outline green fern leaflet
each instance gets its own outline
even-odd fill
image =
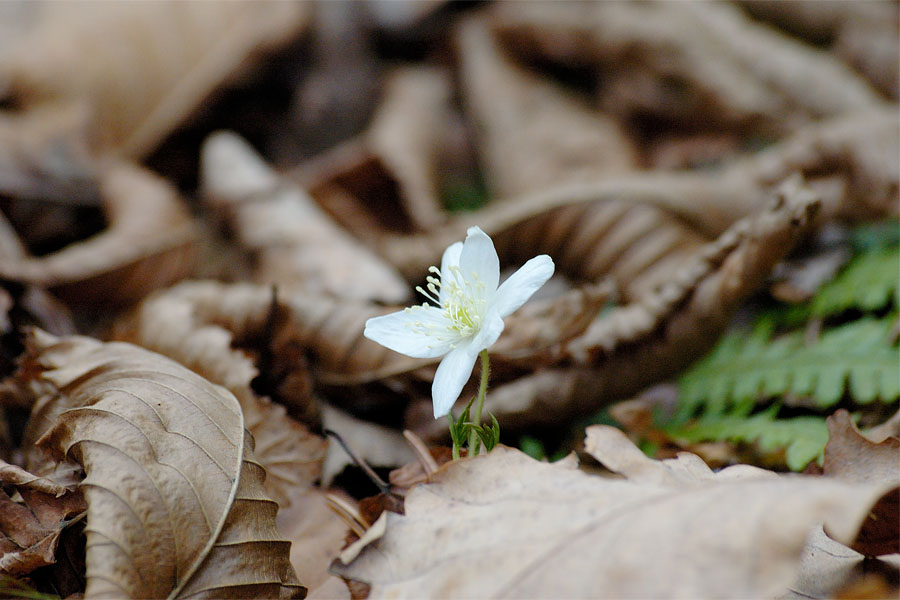
[[[900,251],[900,247],[894,246],[863,254],[854,259],[846,269],[832,281],[822,287],[813,299],[810,306],[810,314],[815,317],[825,317],[837,314],[851,308],[857,308],[863,311],[876,311],[882,309],[892,302],[895,309],[900,307]]]
[[[829,434],[824,417],[808,416],[777,420],[776,415],[779,406],[774,405],[768,410],[750,417],[730,415],[714,416],[707,415],[688,426],[671,432],[674,437],[689,442],[697,442],[707,440],[727,440],[738,442],[756,443],[762,452],[772,452],[783,448],[785,452],[785,462],[792,471],[802,470],[811,461],[816,460],[821,463],[824,447],[827,443]]]
[[[749,334],[730,334],[723,339],[713,352],[683,375],[679,383],[681,403],[679,422],[684,422],[703,404],[705,415],[722,415],[731,408],[739,414],[748,414],[758,399],[789,394],[811,398],[818,407],[827,408],[838,402],[847,389],[855,402],[864,404],[879,400],[886,403],[900,398],[900,352],[891,331],[896,319],[895,314],[881,319],[866,317],[826,331],[814,344],[805,344],[804,332],[798,331],[771,340],[772,320],[764,320]]]

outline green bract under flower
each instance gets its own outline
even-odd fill
[[[438,367],[432,387],[435,419],[447,415],[470,375],[478,354],[496,341],[504,329],[503,319],[524,304],[553,274],[554,264],[548,255],[542,255],[531,259],[499,286],[499,260],[492,241],[479,227],[470,227],[465,241],[452,244],[444,253],[440,269],[431,266],[426,289],[417,288],[430,302],[367,321],[364,336],[399,353],[418,358],[431,358],[446,355]]]

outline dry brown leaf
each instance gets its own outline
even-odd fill
[[[900,94],[900,74],[896,68],[896,48],[898,44],[898,21],[895,8],[890,2],[785,2],[778,0],[741,0],[742,6],[756,18],[772,22],[817,44],[830,43],[837,54],[869,78],[872,83],[896,100]]]
[[[533,368],[541,361],[554,362],[559,359],[565,344],[585,332],[603,308],[611,303],[614,297],[614,287],[609,281],[596,284],[584,284],[555,297],[531,300],[505,320],[506,329],[501,337],[491,348],[491,355],[506,364],[516,364]]]
[[[716,240],[701,247],[687,264],[671,273],[666,283],[633,302],[611,310],[591,322],[582,335],[562,344],[561,350],[551,349],[546,358],[556,358],[558,366],[536,371],[508,383],[495,384],[486,398],[485,408],[509,429],[540,425],[548,420],[562,421],[592,413],[606,403],[630,397],[646,387],[675,374],[709,349],[726,326],[742,300],[762,283],[775,264],[785,256],[809,229],[819,202],[798,180],[790,180],[779,190],[771,206],[760,214],[740,221]],[[430,418],[425,418],[422,406],[416,406],[407,414],[407,426],[429,440],[441,434]]]
[[[446,220],[438,194],[438,161],[449,119],[451,84],[449,74],[439,69],[423,67],[407,67],[395,70],[385,82],[384,96],[364,137],[366,144],[370,151],[396,179],[399,199],[415,230],[428,230]]]
[[[460,78],[469,112],[477,130],[483,170],[494,197],[508,198],[542,190],[555,184],[597,179],[598,175],[634,170],[637,165],[637,152],[614,119],[593,110],[552,83],[519,67],[500,49],[484,19],[470,19],[459,28],[456,40],[460,51]]]
[[[294,491],[306,489],[320,477],[327,442],[287,415],[283,406],[257,394],[250,385],[260,372],[251,357],[233,346],[239,341],[250,340],[263,336],[273,309],[273,292],[269,288],[247,284],[228,285],[215,282],[185,282],[149,298],[138,307],[133,315],[117,324],[114,337],[135,343],[173,359],[233,393],[241,405],[245,426],[253,435],[256,443],[255,456],[268,472],[266,487],[270,494],[284,505]],[[287,398],[298,413],[311,414],[316,410],[308,388],[303,395]],[[296,377],[307,373],[304,369],[294,373]]]
[[[837,218],[854,222],[878,219],[897,214],[900,206],[900,117],[895,110],[872,110],[828,120],[803,129],[766,150],[731,163],[713,172],[651,172],[560,186],[460,216],[427,235],[381,236],[374,247],[409,279],[420,278],[430,265],[438,262],[445,247],[464,236],[467,227],[477,224],[494,239],[502,260],[514,262],[517,255],[551,254],[561,269],[573,277],[594,281],[608,274],[615,277],[620,288],[628,295],[630,285],[647,290],[657,277],[664,279],[677,264],[683,264],[703,242],[717,237],[738,220],[758,213],[770,202],[772,187],[798,171],[822,199],[821,222]]]
[[[710,125],[760,128],[783,131],[811,119],[878,106],[883,100],[864,80],[834,56],[784,36],[745,16],[738,8],[725,3],[679,2],[651,2],[638,4],[626,3],[529,3],[522,6],[498,5],[496,26],[503,38],[522,52],[539,55],[571,65],[595,64],[605,77],[600,93],[601,105],[625,117],[648,114],[693,125],[699,119]]]
[[[340,224],[371,246],[386,232],[420,232],[445,221],[439,188],[459,172],[471,169],[467,137],[459,115],[451,110],[451,91],[449,77],[445,70],[429,67],[405,67],[395,69],[385,83],[383,96],[367,130],[360,135],[338,145],[298,167],[292,174]]]
[[[150,292],[179,280],[189,273],[193,266],[195,230],[190,215],[175,190],[164,180],[138,166],[116,163],[107,167],[100,176],[100,184],[109,226],[105,231],[86,240],[68,246],[57,252],[41,257],[26,256],[0,264],[0,275],[6,278],[47,288],[64,299],[83,303],[102,304],[121,304],[137,301]]]
[[[412,488],[405,499],[406,516],[386,513],[384,535],[350,549],[361,552],[348,565],[335,561],[333,572],[372,585],[370,598],[397,597],[591,597],[634,598],[765,597],[785,591],[795,578],[806,536],[824,519],[831,535],[849,542],[869,508],[887,485],[853,485],[817,477],[783,476],[742,464],[714,474],[698,457],[687,454],[663,463],[648,458],[617,429],[597,425],[588,429],[587,451],[607,466],[624,474],[625,480],[588,475],[576,469],[573,460],[552,464],[540,463],[515,450],[501,446],[485,457],[457,461],[442,468],[429,483]]]
[[[75,492],[50,479],[36,476],[23,469],[0,460],[0,482],[5,487],[16,491],[21,496],[22,502],[16,502],[4,491],[0,489],[0,573],[13,576],[26,575],[37,568],[55,563],[56,551],[63,529],[70,524],[69,519],[85,510],[84,498],[80,491]]]
[[[104,343],[85,337],[58,338],[36,331],[30,340],[27,372],[56,392],[55,402],[67,408],[36,443],[59,459],[71,459],[81,464],[87,476],[81,486],[87,503],[87,597],[296,597],[305,595],[288,560],[290,542],[279,539],[275,521],[278,505],[263,492],[264,468],[254,459],[252,439],[245,431],[240,405],[231,393],[162,356],[124,343]]]
[[[253,3],[164,1],[160,2],[111,4],[92,2],[67,3],[43,2],[33,26],[0,61],[0,76],[6,97],[26,110],[48,104],[84,106],[92,145],[97,150],[114,152],[131,157],[143,156],[181,123],[216,87],[250,63],[260,52],[295,36],[307,22],[308,4],[296,2],[257,2]]]
[[[823,470],[825,476],[862,484],[884,482],[900,486],[900,438],[892,436],[876,443],[861,434],[845,409],[841,409],[828,417],[829,440],[825,448]],[[882,498],[872,509],[852,549],[870,556],[900,553],[900,493],[896,490]]]
[[[348,528],[345,522],[330,509],[326,500],[326,492],[317,487],[292,496],[287,507],[279,511],[277,518],[278,530],[283,537],[291,541],[291,560],[300,580],[312,591],[333,577],[328,574],[329,564],[340,551],[344,544]],[[349,498],[341,496],[348,502],[353,502]]]
[[[489,205],[487,209],[459,216],[446,226],[426,235],[384,238],[378,246],[379,252],[411,279],[422,277],[430,264],[438,264],[444,248],[464,236],[467,227],[476,224],[491,236],[503,265],[520,264],[537,254],[546,253],[553,258],[558,271],[577,281],[596,282],[605,277],[613,278],[625,298],[633,298],[665,279],[677,265],[685,263],[707,240],[680,219],[650,203],[650,196],[658,194],[689,195],[696,182],[681,179],[669,185],[643,177],[613,180],[603,183],[565,185],[525,198]]]
[[[207,139],[202,152],[203,187],[211,205],[226,210],[240,243],[254,255],[256,263],[254,279],[262,284],[275,284],[283,288],[295,287],[313,294],[323,294],[360,300],[377,300],[390,303],[402,302],[408,298],[410,288],[400,276],[331,220],[297,184],[279,177],[249,145],[234,133],[220,132]]]
[[[60,107],[44,107],[34,109],[23,115],[11,115],[0,111],[0,193],[13,199],[47,201],[68,205],[100,205],[101,199],[96,174],[97,168],[90,156],[90,151],[83,139],[82,115],[79,110]]]

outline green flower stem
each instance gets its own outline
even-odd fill
[[[487,349],[481,351],[480,355],[481,359],[481,376],[479,389],[475,405],[475,409],[472,422],[477,425],[481,425],[481,419],[483,406],[486,395],[490,368],[490,362]],[[476,432],[474,430],[470,432],[468,447],[470,456],[478,455],[480,440]]]

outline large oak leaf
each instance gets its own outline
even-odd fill
[[[513,449],[500,446],[487,456],[453,462],[437,471],[429,483],[414,487],[406,496],[405,515],[385,513],[385,534],[367,536],[342,555],[349,565],[336,561],[332,568],[337,574],[371,584],[371,598],[402,597],[560,598],[565,597],[658,598],[728,598],[765,597],[785,592],[797,575],[805,540],[821,520],[832,536],[849,543],[869,509],[887,487],[879,484],[857,485],[810,476],[782,476],[743,464],[715,473],[697,457],[686,453],[671,461],[650,460],[617,429],[597,425],[588,429],[587,451],[626,479],[596,476],[579,471],[572,459],[553,464],[540,463]]]
[[[58,401],[67,407],[36,443],[59,457],[79,462],[87,475],[81,485],[87,505],[86,597],[217,597],[299,597],[305,593],[289,561],[290,543],[279,538],[275,520],[278,505],[263,492],[264,470],[253,456],[253,439],[246,433],[240,405],[231,393],[161,356],[125,343],[104,343],[85,337],[58,338],[37,331],[31,338],[26,371],[56,392]]]

